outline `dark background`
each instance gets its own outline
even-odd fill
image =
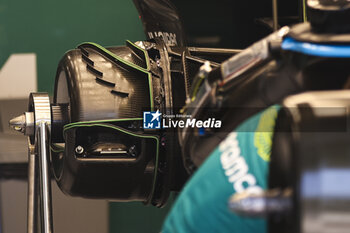
[[[205,1],[195,0],[188,1],[182,0],[172,0],[178,9],[183,21],[188,40],[189,45],[196,46],[204,46],[228,48],[244,48],[272,32],[272,30],[257,21],[261,18],[272,18],[272,0],[217,0],[213,1],[203,0]],[[302,2],[298,0],[284,0],[278,2],[278,11],[281,24],[296,22],[301,20],[301,15],[299,11],[299,6]],[[288,20],[291,16],[292,19]]]

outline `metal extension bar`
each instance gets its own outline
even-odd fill
[[[51,110],[49,97],[47,93],[31,93],[29,100],[29,110],[23,114],[10,120],[9,124],[11,128],[28,136],[28,188],[27,211],[27,233],[53,233],[52,207],[51,200],[51,189],[50,166],[50,152],[49,147],[51,123]]]
[[[40,190],[40,205],[41,223],[42,229],[41,227],[41,232],[46,233],[53,233],[52,215],[51,194],[51,182],[49,170],[49,153],[50,153],[48,145],[49,139],[49,135],[47,123],[44,121],[42,121],[38,124],[39,126],[37,133],[37,139],[38,153],[40,180],[39,184]]]

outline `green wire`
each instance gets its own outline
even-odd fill
[[[201,85],[205,77],[204,75],[200,75],[198,78],[200,79],[196,80],[195,86],[194,86],[191,98],[192,103],[196,98],[196,96]]]
[[[153,98],[153,91],[152,80],[152,76],[150,72],[148,75],[149,88],[150,92],[150,103],[151,111],[154,111]]]
[[[113,119],[99,120],[89,121],[75,122],[64,125],[64,128],[74,125],[86,124],[97,123],[110,123],[114,122],[131,121],[140,121],[144,119],[142,118],[127,118],[123,119]]]
[[[64,147],[61,147],[54,144],[51,144],[50,147],[51,151],[56,152],[54,153],[59,153],[64,152]],[[55,147],[57,148],[54,148]]]

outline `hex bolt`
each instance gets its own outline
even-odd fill
[[[156,63],[159,68],[161,66],[161,62],[160,59],[156,58]]]
[[[134,157],[137,155],[136,145],[134,145],[130,147],[128,151],[131,156]]]
[[[78,154],[82,154],[84,152],[84,148],[83,147],[79,145],[79,147],[78,145],[75,149],[75,152]]]

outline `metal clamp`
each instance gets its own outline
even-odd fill
[[[29,151],[28,168],[28,189],[27,212],[27,233],[34,233],[39,232],[46,233],[53,233],[53,231],[51,197],[51,182],[49,169],[50,165],[50,152],[49,148],[51,125],[51,113],[49,97],[47,93],[31,93],[29,100],[29,111],[15,118],[10,121],[10,127],[28,136]]]

